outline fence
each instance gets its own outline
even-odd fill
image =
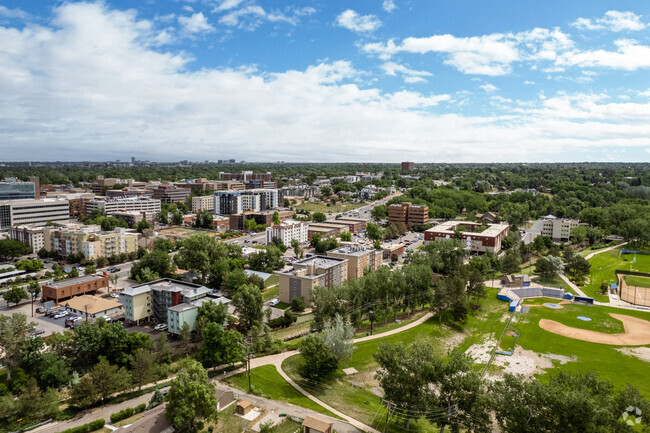
[[[632,276],[644,278],[647,278],[650,286],[650,274],[648,273],[620,270],[616,270],[615,273],[617,278],[619,295],[620,299],[631,304],[643,306],[650,306],[650,287],[640,287],[628,284],[625,279],[625,276]]]

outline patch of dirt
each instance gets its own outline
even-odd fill
[[[375,371],[364,371],[350,375],[350,379],[355,381],[366,385],[372,387],[379,386],[379,382],[374,378]]]
[[[538,373],[542,373],[547,369],[554,367],[553,361],[557,361],[562,365],[568,362],[576,361],[577,357],[569,357],[553,354],[540,354],[530,350],[526,350],[518,345],[511,356],[501,355],[496,355],[492,363],[495,366],[500,367],[503,374],[509,373],[522,375],[526,377],[530,377]],[[496,344],[496,340],[491,339],[482,343],[471,346],[466,352],[475,362],[484,364],[489,361],[492,351]],[[499,378],[498,376],[487,376],[491,380],[495,380]]]
[[[540,319],[539,326],[545,330],[566,337],[588,342],[603,344],[629,346],[640,346],[650,344],[650,322],[637,318],[625,315],[610,313],[610,316],[623,322],[625,333],[610,334],[576,328],[571,327],[552,320],[544,319]]]
[[[646,362],[650,362],[650,347],[635,347],[633,348],[627,347],[625,348],[621,348],[615,349],[618,351],[626,355],[635,357]]]
[[[458,332],[449,337],[442,340],[442,344],[446,352],[452,351],[454,349],[458,346],[464,341],[467,336],[464,332]]]

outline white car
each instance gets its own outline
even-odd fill
[[[68,316],[69,313],[66,311],[62,311],[62,312],[55,315],[54,318],[55,319],[63,318],[64,317]]]
[[[274,298],[276,299],[271,300],[269,304],[271,306],[277,306],[275,305],[279,304],[280,300],[278,298]]]
[[[163,324],[159,324],[154,327],[154,330],[160,331],[164,331],[167,330],[168,326],[169,325]]]
[[[109,296],[112,298],[119,298],[119,294],[118,293],[114,293]]]

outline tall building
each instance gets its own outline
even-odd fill
[[[159,215],[161,210],[161,204],[160,200],[144,197],[123,197],[115,198],[97,197],[96,199],[90,200],[86,203],[86,209],[87,213],[92,213],[95,209],[104,212],[108,215],[117,212],[133,211],[150,213],[155,215]]]
[[[424,205],[413,205],[410,201],[397,204],[391,204],[388,208],[388,219],[389,223],[398,223],[418,225],[425,224],[428,222],[428,206]]]
[[[251,189],[240,191],[215,191],[214,196],[214,214],[239,214],[245,211],[251,211],[256,212],[278,208],[278,189]]]
[[[403,172],[410,171],[414,170],[414,162],[401,162],[401,169]]]
[[[0,201],[10,200],[33,199],[37,199],[40,192],[35,182],[23,182],[15,178],[6,178],[0,182]]]
[[[202,210],[208,210],[214,213],[215,206],[214,202],[215,202],[215,195],[210,195],[208,196],[197,196],[192,198],[192,212],[198,212]]]
[[[424,231],[424,240],[425,244],[430,242],[455,238],[458,232],[461,238],[461,245],[469,251],[480,252],[498,253],[501,249],[502,240],[508,235],[510,226],[506,224],[490,224],[487,229],[480,232],[475,231],[483,226],[481,223],[470,222],[466,221],[447,221],[432,228]]]
[[[274,238],[280,239],[285,246],[290,247],[293,239],[295,239],[300,243],[306,243],[308,240],[308,225],[302,222],[294,222],[279,225],[275,225],[272,227],[267,227],[266,232],[266,240],[267,244],[271,243]]]
[[[139,233],[122,228],[117,228],[112,231],[101,231],[100,227],[96,225],[82,226],[84,225],[72,225],[61,227],[50,227],[42,228],[43,240],[42,247],[63,257],[73,254],[82,253],[86,258],[95,260],[99,257],[109,257],[115,255],[134,253],[138,248]],[[12,230],[12,237],[14,230],[17,237],[20,229]]]
[[[182,188],[164,185],[160,185],[155,189],[153,189],[153,198],[159,200],[163,203],[175,203],[184,202],[186,198],[191,192],[191,188]]]
[[[220,173],[220,180],[233,180],[243,182],[246,189],[273,189],[277,188],[277,182],[273,181],[270,172],[264,173],[254,173],[251,171],[242,171],[242,173]]]
[[[303,297],[306,303],[310,303],[312,290],[318,286],[323,286],[329,288],[336,285],[340,285],[348,279],[348,260],[346,259],[322,256],[314,256],[293,262],[293,270],[279,273],[279,300],[289,304],[294,297]]]
[[[50,222],[57,223],[68,222],[70,219],[70,208],[68,200],[62,199],[33,199],[29,200],[12,200],[0,202],[0,231],[8,231],[13,225],[44,225]]]
[[[348,245],[327,252],[327,256],[348,260],[348,274],[347,279],[350,280],[361,277],[363,276],[366,269],[374,271],[380,268],[383,264],[383,255],[381,250],[377,250],[373,248],[367,248],[366,246],[352,245]]]
[[[566,241],[570,239],[572,229],[580,224],[578,220],[562,218],[558,218],[553,215],[549,215],[542,218],[542,226],[541,235],[550,237],[554,242]]]

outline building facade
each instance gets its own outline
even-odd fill
[[[432,228],[424,231],[424,243],[447,239],[451,239],[455,238],[457,233],[460,233],[462,247],[474,252],[481,252],[498,253],[501,249],[502,240],[506,237],[509,232],[509,225],[505,224],[494,224],[488,225],[487,229],[479,232],[478,229],[484,226],[480,223],[462,221],[448,221]]]
[[[140,321],[148,321],[152,315],[152,290],[147,286],[142,287],[129,287],[121,292],[125,313],[125,319],[131,323],[140,324]]]
[[[349,260],[347,265],[348,273],[347,279],[350,280],[357,278],[362,277],[367,269],[374,271],[380,268],[383,264],[382,251],[372,248],[368,248],[364,246],[348,245],[327,252],[327,256],[337,258]]]
[[[15,178],[5,178],[4,181],[0,181],[0,201],[11,200],[33,199],[37,199],[37,186],[35,182],[23,182]]]
[[[168,203],[172,204],[175,203],[184,202],[187,197],[191,192],[191,188],[182,188],[171,186],[164,185],[160,185],[155,189],[153,189],[153,198],[160,200],[161,203]]]
[[[70,221],[70,208],[68,200],[62,199],[50,199],[18,200],[12,200],[0,202],[0,231],[8,231],[13,225],[44,225],[48,223],[62,223]]]
[[[214,213],[215,207],[215,195],[209,195],[207,196],[197,196],[192,198],[192,212],[198,212],[202,210],[208,210]]]
[[[266,232],[266,240],[267,244],[271,243],[274,238],[280,239],[285,246],[290,247],[293,239],[295,239],[300,243],[306,243],[308,240],[308,225],[302,222],[293,222],[295,223],[290,223],[278,225],[271,227],[267,227]]]
[[[115,318],[121,315],[123,311],[123,306],[117,300],[90,295],[82,295],[71,298],[63,303],[66,310],[73,314],[81,317],[89,321],[94,321],[100,318]]]
[[[72,297],[89,293],[95,293],[99,290],[109,286],[109,281],[108,276],[96,274],[92,274],[58,281],[42,285],[42,294],[45,301],[54,300],[57,304],[61,301]]]
[[[348,274],[348,260],[339,258],[323,256],[315,256],[293,262],[293,270],[279,273],[279,300],[289,304],[294,297],[303,297],[306,303],[309,304],[311,299],[311,293],[314,287],[321,286],[329,288],[335,285],[340,285],[347,280]]]
[[[160,200],[146,197],[125,197],[113,198],[97,197],[96,199],[90,200],[86,203],[86,210],[89,214],[96,210],[107,213],[105,215],[111,215],[118,212],[131,212],[129,211],[144,212],[154,215],[159,215],[161,210],[161,204]]]
[[[391,204],[388,208],[388,222],[396,224],[400,223],[408,225],[420,225],[428,223],[428,206],[424,205],[413,205],[410,201],[397,204]]]
[[[414,162],[401,162],[401,168],[402,172],[406,172],[414,170]]]
[[[550,215],[542,218],[542,226],[541,235],[550,237],[555,242],[567,241],[571,238],[571,230],[579,225],[579,220],[560,218]]]

